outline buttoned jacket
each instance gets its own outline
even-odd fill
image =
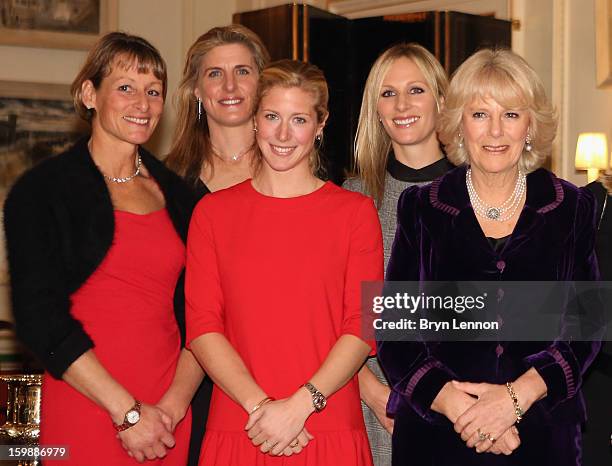
[[[594,249],[596,217],[594,196],[588,190],[576,187],[541,168],[527,176],[526,202],[514,230],[501,249],[495,250],[484,235],[471,206],[466,186],[466,167],[459,167],[426,186],[409,188],[401,196],[398,203],[398,227],[386,275],[387,281],[566,281],[597,280],[599,275]],[[565,422],[576,423],[585,418],[584,404],[580,394],[583,374],[599,350],[600,342],[444,342],[415,343],[379,341],[378,356],[393,389],[387,409],[392,414],[408,408],[428,423],[449,422],[429,408],[444,384],[453,379],[500,384],[514,380],[531,367],[536,369],[547,385],[547,396],[533,405],[528,414],[538,422],[553,423]]]

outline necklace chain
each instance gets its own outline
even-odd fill
[[[107,175],[103,173],[104,178],[111,182],[118,183],[126,183],[132,180],[140,174],[141,164],[141,158],[140,154],[137,154],[135,165],[136,168],[133,174],[126,177],[112,177]]]
[[[466,184],[470,201],[473,208],[477,215],[487,219],[500,222],[508,220],[514,216],[526,191],[526,175],[519,170],[518,175],[513,192],[505,202],[498,206],[493,206],[485,203],[478,195],[473,185],[471,167],[466,172]]]
[[[252,145],[249,145],[244,149],[236,153],[228,158],[223,157],[215,146],[211,144],[211,148],[214,155],[225,162],[226,162],[230,163],[239,161],[252,147]]]

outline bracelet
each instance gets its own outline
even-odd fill
[[[252,415],[254,413],[264,405],[269,402],[271,401],[275,401],[274,398],[270,397],[266,397],[263,399],[253,407],[249,413],[249,415]]]
[[[511,383],[507,381],[506,386],[509,394],[512,400],[513,405],[516,418],[516,424],[520,423],[524,414],[524,411],[520,408],[517,396],[515,392]]]

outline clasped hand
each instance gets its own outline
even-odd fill
[[[276,401],[268,402],[249,415],[245,429],[254,446],[259,447],[262,452],[274,455],[282,455],[289,456],[300,453],[314,437],[304,427],[306,420],[313,411],[310,395],[306,398],[298,391],[292,397]]]
[[[146,459],[151,460],[166,457],[167,449],[174,447],[175,441],[172,434],[173,428],[173,420],[163,411],[159,407],[145,404],[141,404],[140,419],[138,423],[124,431],[118,433],[117,436],[126,452],[137,461],[141,463]]]
[[[478,453],[487,452],[510,455],[520,444],[520,439],[517,428],[513,426],[516,420],[512,403],[505,386],[495,384],[460,382],[452,381],[453,387],[473,397],[474,403],[459,416],[454,423],[454,428],[469,448],[475,448]]]

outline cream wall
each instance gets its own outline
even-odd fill
[[[564,3],[563,21],[565,32],[565,52],[563,56],[565,63],[565,81],[563,126],[562,157],[562,176],[580,186],[586,183],[586,172],[576,172],[573,165],[577,139],[580,132],[602,131],[608,135],[609,150],[612,150],[612,89],[603,90],[596,87],[595,36],[595,23],[594,0],[585,1],[577,0],[554,0]]]

